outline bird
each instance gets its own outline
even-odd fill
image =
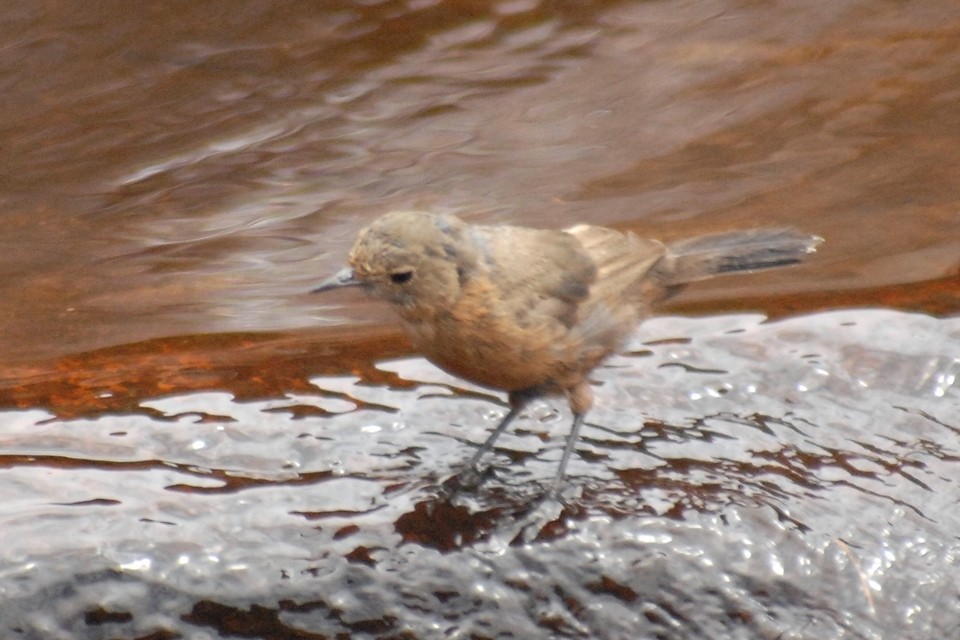
[[[564,395],[574,418],[549,493],[558,494],[586,416],[594,401],[589,376],[592,370],[621,349],[638,324],[653,312],[655,305],[688,283],[720,275],[775,268],[795,264],[814,252],[823,238],[788,228],[742,230],[702,236],[669,244],[606,227],[580,224],[564,230],[505,225],[470,224],[451,214],[415,210],[387,212],[359,232],[345,266],[312,290],[313,294],[352,286],[392,306],[414,347],[439,368],[478,385],[508,393],[509,410],[457,476],[465,484],[476,484],[481,476],[480,461],[533,398]]]

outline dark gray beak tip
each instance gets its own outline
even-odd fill
[[[356,278],[352,268],[346,267],[324,281],[316,288],[310,291],[310,293],[320,293],[331,290],[341,288],[359,286],[363,284]]]

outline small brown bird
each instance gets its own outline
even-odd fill
[[[557,493],[593,396],[587,375],[605,359],[616,352],[654,304],[683,284],[721,274],[753,271],[797,263],[814,250],[821,239],[789,229],[741,231],[705,236],[669,245],[597,226],[579,225],[563,231],[506,226],[470,225],[453,216],[419,211],[388,212],[361,231],[349,255],[348,266],[321,284],[314,292],[355,286],[392,305],[416,348],[439,367],[462,378],[509,394],[509,411],[459,476],[463,482],[479,480],[478,462],[533,397],[562,393],[568,401],[574,417],[551,493]]]

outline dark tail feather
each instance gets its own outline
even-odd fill
[[[670,286],[705,279],[718,275],[776,268],[801,262],[807,255],[814,252],[824,239],[789,229],[759,229],[704,236],[679,242],[669,246],[666,254],[656,267],[665,285]]]

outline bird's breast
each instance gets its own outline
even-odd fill
[[[404,326],[414,345],[432,362],[450,373],[483,386],[508,391],[559,384],[558,378],[566,367],[559,356],[562,349],[558,349],[567,337],[565,328],[558,323],[520,323],[499,300],[493,297],[494,292],[482,286],[473,285],[451,307],[436,313],[418,313],[412,310],[401,314]]]

